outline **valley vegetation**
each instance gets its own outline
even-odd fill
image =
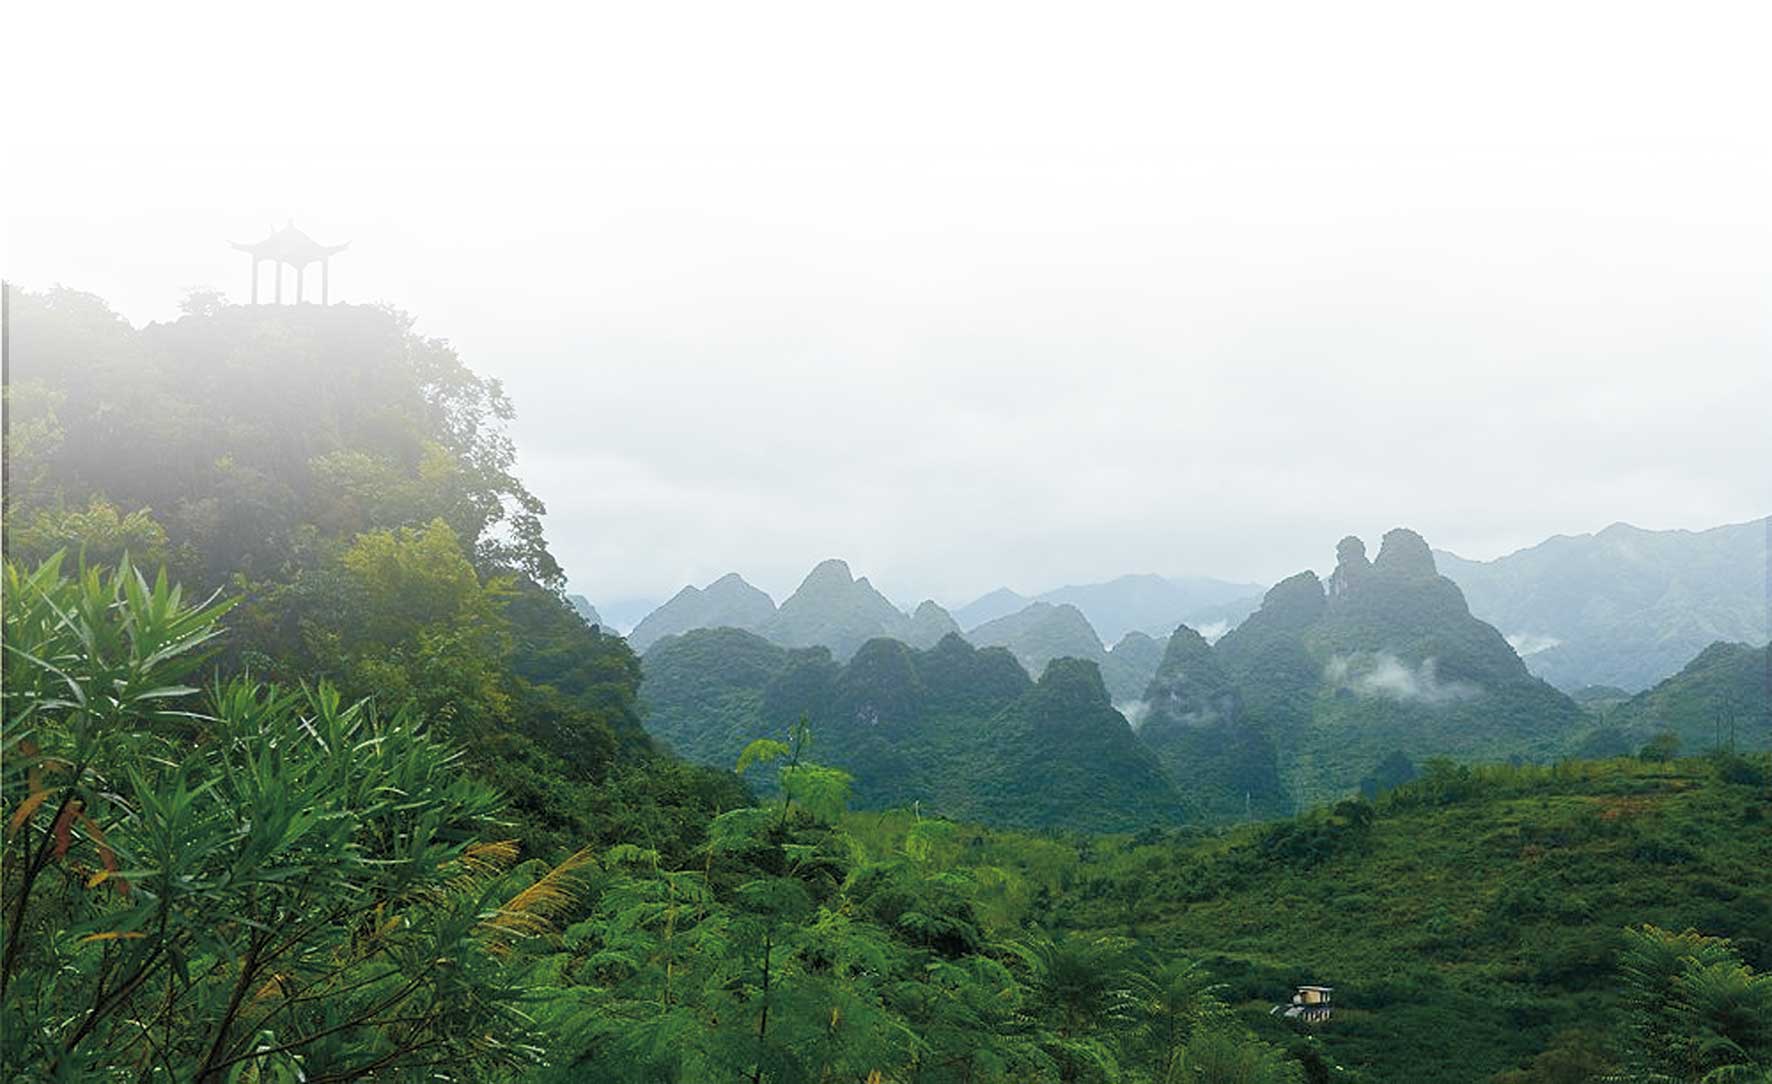
[[[134,330],[89,296],[61,290],[15,302],[13,417],[5,565],[0,1002],[7,1079],[180,1081],[573,1080],[808,1082],[1181,1081],[1763,1079],[1772,1068],[1767,758],[1756,754],[1479,769],[1420,756],[1420,778],[1270,823],[1215,827],[1179,808],[1112,836],[1023,821],[1031,830],[969,824],[920,808],[855,811],[851,794],[870,783],[824,755],[839,735],[775,714],[766,733],[723,736],[725,764],[691,765],[653,743],[632,650],[573,612],[542,532],[543,505],[516,480],[503,393],[398,314],[369,307],[246,309],[194,295],[183,320]],[[902,688],[905,674],[944,696],[996,695],[1010,742],[993,777],[1025,797],[1077,785],[1076,767],[1123,755],[1168,787],[1159,756],[1133,743],[1091,662],[1060,658],[1035,682],[1011,659],[944,639],[925,651],[863,644],[844,670],[815,649],[744,648],[828,696]],[[1306,981],[1336,984],[1348,1008],[1314,1032],[1268,1012]],[[924,676],[950,663],[966,680]]]

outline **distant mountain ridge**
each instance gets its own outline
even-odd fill
[[[1181,624],[1196,625],[1226,617],[1232,626],[1256,608],[1265,589],[1261,584],[1231,582],[1205,577],[1168,577],[1151,574],[1130,574],[1101,583],[1066,586],[1039,594],[1036,601],[1073,605],[1084,614],[1104,642],[1114,643],[1132,631],[1165,637]]]
[[[1105,582],[1063,586],[1029,598],[1008,588],[998,588],[953,611],[954,619],[969,633],[982,625],[1018,613],[1034,603],[1073,607],[1083,614],[1102,643],[1116,643],[1131,631],[1165,637],[1180,624],[1205,625],[1221,622],[1231,627],[1256,609],[1264,590],[1263,585],[1225,581],[1206,577],[1166,577],[1153,574],[1127,574]]]
[[[874,587],[866,577],[855,578],[846,562],[833,558],[820,562],[785,601],[757,630],[768,640],[788,648],[826,646],[839,659],[848,659],[868,640],[883,637],[904,641],[911,633],[912,620]]]
[[[875,626],[902,628],[915,623],[837,561],[821,565],[765,630],[799,637],[803,646],[787,647],[734,628],[693,631],[657,642],[642,659],[649,730],[694,759],[724,764],[753,737],[775,733],[802,714],[812,720],[826,759],[856,774],[858,797],[871,806],[926,802],[937,812],[1024,825],[1127,826],[1189,816],[1219,821],[1273,815],[1351,793],[1386,760],[1553,758],[1568,751],[1593,724],[1580,705],[1533,675],[1498,630],[1474,617],[1420,536],[1401,527],[1386,534],[1375,561],[1358,538],[1343,538],[1327,581],[1305,571],[1274,585],[1250,619],[1213,643],[1184,624],[1162,640],[1134,631],[1108,651],[1075,605],[1036,602],[973,629],[976,647],[952,630],[923,650],[886,635],[870,637],[843,660],[831,648]],[[918,609],[927,635],[953,619],[930,603]],[[799,626],[784,632],[782,613]]]
[[[1758,643],[1768,638],[1766,519],[1696,531],[1648,531],[1620,523],[1593,534],[1559,536],[1492,561],[1471,561],[1444,550],[1433,553],[1438,569],[1460,587],[1473,615],[1499,628],[1534,673],[1568,692],[1603,684],[1634,694],[1673,674],[1704,647],[1715,641]],[[822,602],[773,623],[775,602],[733,573],[703,588],[687,588],[639,621],[628,638],[641,653],[661,637],[695,628],[725,626],[760,631],[791,647],[824,635],[841,654],[851,653],[871,635],[887,635],[926,648],[954,629],[978,642],[1007,643],[998,623],[1038,605],[1072,608],[1084,617],[1098,645],[1116,644],[1134,630],[1160,640],[1184,623],[1211,642],[1238,626],[1258,609],[1265,593],[1259,586],[1201,577],[1124,576],[1100,583],[1063,586],[1032,597],[1001,587],[949,612],[929,601],[907,615],[874,590],[835,583]],[[1119,675],[1079,636],[1069,652],[1104,664],[1104,678],[1118,703],[1149,679],[1149,668]],[[1041,667],[1051,655],[1031,645],[1020,652]],[[817,615],[821,605],[851,612]],[[992,625],[982,641],[972,633]]]
[[[1136,700],[1156,670],[1169,633],[1184,622],[1184,611],[1191,605],[1217,633],[1256,607],[1260,590],[1251,585],[1201,578],[1171,580],[1152,575],[1130,575],[1105,583],[1062,587],[1032,601],[1004,587],[952,612],[927,599],[907,615],[839,558],[820,562],[781,606],[733,572],[702,588],[688,586],[639,622],[627,639],[642,654],[664,637],[696,629],[727,627],[754,632],[784,648],[827,646],[838,660],[846,660],[871,638],[886,637],[926,650],[954,632],[979,646],[1007,646],[1030,673],[1041,673],[1054,658],[1071,657],[1095,662],[1115,704]],[[1105,636],[1086,611],[1104,616]]]
[[[1033,602],[1021,610],[974,627],[965,637],[979,647],[1002,647],[1008,649],[1029,673],[1042,673],[1055,658],[1073,658],[1095,663],[1114,703],[1123,704],[1140,696],[1160,662],[1167,635],[1159,639],[1138,631],[1125,634],[1112,650],[1107,649],[1086,616],[1074,605]]]
[[[1443,552],[1435,554],[1444,572],[1462,588],[1473,613],[1501,629],[1519,649],[1533,672],[1564,689],[1606,684],[1638,692],[1673,674],[1708,645],[1717,641],[1759,643],[1767,640],[1767,518],[1698,531],[1649,531],[1620,522],[1594,534],[1559,536],[1492,561],[1476,562]]]

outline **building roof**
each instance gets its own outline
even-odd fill
[[[337,245],[322,245],[294,227],[291,221],[259,242],[248,244],[229,242],[234,249],[250,253],[259,259],[267,259],[298,267],[311,263],[348,248],[349,242]]]

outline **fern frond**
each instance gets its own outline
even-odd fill
[[[508,901],[483,923],[489,950],[496,952],[507,951],[510,938],[544,935],[553,931],[555,922],[569,911],[580,897],[583,882],[578,872],[594,861],[591,849],[587,847],[570,856]]]
[[[792,749],[786,744],[777,740],[758,738],[748,744],[739,757],[734,770],[737,774],[742,775],[754,764],[768,763],[781,757],[790,755]]]
[[[492,842],[476,843],[467,847],[460,858],[460,862],[464,869],[477,876],[487,877],[501,875],[515,863],[519,855],[519,845],[514,838]]]

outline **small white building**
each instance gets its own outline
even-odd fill
[[[1288,1005],[1274,1007],[1274,1012],[1290,1019],[1298,1019],[1309,1024],[1319,1023],[1329,1019],[1332,1009],[1333,987],[1310,985],[1300,985]]]

